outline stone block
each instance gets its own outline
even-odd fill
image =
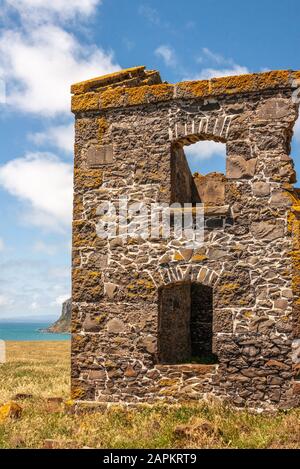
[[[102,166],[105,165],[113,163],[113,146],[111,145],[103,145],[99,147],[90,147],[87,152],[87,163],[89,168],[97,168]]]
[[[108,321],[107,326],[107,330],[109,333],[116,334],[121,333],[125,331],[125,326],[124,322],[116,318],[115,318]]]
[[[270,184],[262,181],[258,181],[254,183],[253,184],[253,194],[258,197],[265,197],[269,195],[270,193]]]
[[[253,222],[250,226],[250,230],[254,238],[261,240],[268,241],[272,241],[276,239],[284,237],[284,222],[280,220],[276,221],[269,221]]]
[[[264,100],[262,104],[258,106],[257,111],[257,116],[259,119],[268,120],[281,119],[291,114],[292,109],[292,105],[290,102],[290,100],[278,98],[271,98],[271,99]]]
[[[280,208],[289,207],[292,205],[292,200],[290,196],[285,192],[287,191],[280,190],[276,190],[271,192],[270,205],[272,207],[276,207]]]
[[[101,330],[102,326],[101,327],[101,322],[97,320],[97,318],[92,317],[91,314],[87,314],[85,319],[83,322],[83,328],[85,332],[97,332]]]
[[[256,158],[254,158],[247,160],[241,156],[228,156],[226,163],[226,174],[227,178],[232,179],[246,179],[254,176],[257,162]]]
[[[106,295],[107,295],[109,299],[113,299],[115,295],[118,288],[118,285],[110,282],[106,282],[108,283],[104,283],[104,291]]]
[[[140,344],[148,353],[153,354],[156,352],[157,348],[157,340],[154,336],[150,335],[147,335],[140,340]]]
[[[106,374],[105,370],[91,370],[88,375],[89,379],[92,380],[101,380],[106,379]]]

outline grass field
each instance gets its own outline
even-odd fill
[[[64,403],[50,402],[46,398],[60,397],[66,400],[69,396],[70,375],[69,362],[69,342],[7,342],[7,363],[0,366],[0,405],[9,401],[18,393],[32,394],[32,397],[17,402],[23,409],[21,418],[15,420],[9,419],[0,424],[0,448],[41,448],[45,447],[66,448],[80,448],[84,447],[99,448],[300,448],[300,410],[294,410],[273,415],[258,415],[244,411],[237,411],[213,402],[173,407],[158,405],[152,408],[145,407],[138,410],[127,410],[117,407],[104,412],[90,413],[78,415],[66,413]]]

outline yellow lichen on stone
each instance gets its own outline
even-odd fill
[[[236,283],[227,283],[229,284],[225,284],[220,287],[220,292],[223,292],[235,290],[239,288],[240,286],[240,284]]]
[[[76,94],[80,94],[85,92],[91,89],[91,88],[105,86],[114,83],[117,79],[117,81],[121,81],[131,77],[137,75],[145,70],[145,66],[136,66],[138,67],[133,67],[126,69],[121,70],[108,74],[88,80],[71,85],[71,93]]]
[[[126,92],[126,100],[128,105],[136,105],[141,104],[145,102],[147,102],[147,98],[148,86],[142,86],[140,87],[135,87],[131,89],[127,89]]]
[[[17,404],[17,403],[10,401],[0,407],[0,423],[4,423],[6,420],[11,419],[17,419],[21,417],[22,411],[22,407]]]
[[[184,258],[181,253],[177,251],[174,255],[173,258],[175,261],[183,261],[184,259]]]
[[[109,126],[107,121],[104,117],[100,117],[98,120],[98,133],[99,143],[103,143],[103,138]]]
[[[176,85],[176,89],[177,93],[179,96],[182,94],[193,97],[201,97],[208,96],[210,91],[210,82],[207,80],[203,80],[199,81],[187,81],[179,83]]]
[[[212,95],[235,94],[235,93],[248,92],[255,90],[255,80],[254,75],[250,74],[245,74],[247,75],[231,76],[213,79],[210,82],[210,94]]]
[[[78,112],[85,111],[98,110],[99,108],[99,93],[95,93],[89,92],[91,93],[86,93],[72,96],[72,101],[71,108],[72,112],[76,113]]]
[[[154,102],[165,101],[173,98],[173,85],[165,84],[159,84],[155,85],[147,85],[128,88],[120,87],[110,88],[100,93],[100,108],[106,108],[117,107],[125,105],[131,106]]]
[[[145,71],[145,66],[122,70],[114,73],[75,84],[71,88],[72,93],[75,93],[72,99],[72,108],[73,112],[95,110],[99,109],[99,100],[101,108],[109,108],[123,106],[128,106],[168,100],[176,98],[202,97],[259,91],[260,90],[279,88],[292,87],[292,81],[300,79],[300,71],[290,72],[285,70],[273,71],[261,73],[222,77],[209,80],[189,81],[182,82],[175,85],[163,83],[151,84],[145,84],[150,75],[159,73],[154,71]]]
[[[108,89],[104,91],[99,93],[100,99],[100,107],[101,109],[121,106],[124,104],[126,104],[124,100],[125,98],[125,88],[123,87],[116,87],[114,88],[108,88]]]
[[[79,220],[83,218],[83,211],[84,207],[83,206],[82,195],[75,194],[74,196],[73,205],[73,219],[75,220]]]
[[[256,89],[258,90],[281,87],[288,87],[291,85],[290,78],[290,72],[285,70],[280,70],[276,71],[272,71],[266,72],[260,74],[256,74],[255,77]]]
[[[293,302],[293,317],[294,327],[296,331],[300,331],[300,306],[299,302],[300,290],[300,217],[299,219],[300,211],[300,201],[297,193],[295,190],[288,193],[293,204],[288,214],[287,221],[287,227],[292,239],[292,250],[288,253],[291,259],[292,265],[292,279],[291,284],[294,297]]]
[[[192,256],[191,261],[194,262],[201,262],[207,259],[207,256],[205,255],[200,254],[196,254]]]
[[[88,190],[97,189],[101,186],[103,177],[103,174],[101,170],[97,169],[75,169],[74,172],[74,184],[77,189],[86,191]]]
[[[128,285],[127,287],[129,290],[133,290],[141,288],[145,288],[149,290],[151,290],[155,289],[155,286],[153,282],[149,280],[141,279],[140,279],[135,282]]]
[[[71,399],[69,399],[65,401],[64,404],[66,407],[71,407],[75,405],[75,401]]]
[[[148,85],[132,88],[127,88],[126,92],[128,97],[128,105],[136,105],[143,104],[149,102],[156,102],[168,100],[173,98],[173,85],[167,84],[159,84],[157,85],[151,85],[153,86]]]
[[[289,71],[273,71],[256,74],[248,74],[210,79],[210,94],[214,95],[231,94],[256,91],[266,89],[281,88],[290,86]]]
[[[254,315],[252,311],[245,311],[243,314],[244,317],[248,319],[252,318]]]
[[[77,333],[73,333],[72,336],[72,343],[73,341],[72,345],[76,344],[75,343],[80,345],[80,344],[84,343],[84,336],[81,335]]]
[[[163,378],[159,380],[158,385],[161,386],[172,386],[176,385],[180,383],[180,379],[164,378]]]
[[[153,282],[149,280],[145,279],[140,279],[138,280],[128,284],[126,288],[127,292],[126,291],[126,295],[128,298],[137,299],[146,299],[152,297],[154,292],[156,291],[156,288]]]
[[[78,248],[82,247],[87,246],[93,247],[98,239],[97,235],[96,230],[93,224],[89,224],[86,220],[73,220],[73,239],[72,243],[74,248]],[[74,263],[73,266],[74,268]]]
[[[72,399],[69,399],[64,402],[64,410],[67,414],[71,414],[75,413],[75,411],[76,401]]]
[[[298,70],[299,71],[294,71],[292,74],[292,78],[295,80],[299,80],[300,78],[300,71]]]

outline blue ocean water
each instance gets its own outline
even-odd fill
[[[47,323],[40,323],[36,322],[32,323],[28,322],[0,322],[0,340],[11,341],[57,341],[70,340],[70,334],[63,334],[49,333],[43,332],[39,329],[45,329],[51,324]]]

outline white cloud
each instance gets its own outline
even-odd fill
[[[66,293],[64,294],[62,294],[58,296],[52,304],[54,305],[61,306],[63,302],[64,302],[70,298],[70,294]]]
[[[90,17],[101,3],[101,0],[53,0],[49,3],[42,0],[6,0],[5,3],[8,28],[3,28],[0,37],[0,73],[7,84],[6,97],[6,104],[21,111],[50,116],[70,112],[70,87],[72,83],[115,71],[121,68],[114,62],[112,52],[107,52],[96,46],[79,42],[75,35],[63,28],[60,23],[77,20],[76,27],[80,26],[79,22]],[[18,23],[14,17],[11,24],[9,14],[18,11],[21,18],[21,25],[13,27],[9,25]]]
[[[236,64],[229,68],[224,68],[220,69],[216,68],[206,68],[202,69],[199,73],[189,77],[186,77],[185,80],[202,80],[221,77],[226,76],[231,76],[245,74],[249,73],[249,71],[247,67],[241,66]]]
[[[192,159],[194,162],[206,160],[217,156],[226,158],[226,148],[225,144],[217,142],[211,141],[200,141],[194,144],[184,147],[185,153],[188,159]]]
[[[209,63],[213,65],[209,66],[204,66],[199,72],[184,78],[184,80],[201,80],[214,78],[226,76],[231,76],[245,74],[250,73],[248,68],[235,63],[231,58],[227,58],[220,54],[212,51],[208,48],[202,48],[202,54],[204,55],[198,57],[196,61],[199,64]]]
[[[233,64],[233,63],[232,59],[226,59],[225,57],[218,53],[216,53],[212,51],[208,48],[202,48],[202,51],[206,58],[215,63],[219,65],[224,64]]]
[[[0,238],[0,251],[3,251],[4,249],[4,242],[2,238]]]
[[[38,146],[49,145],[53,147],[56,147],[68,153],[73,153],[74,137],[74,122],[66,125],[62,125],[54,126],[49,128],[45,131],[32,134],[29,134],[29,139],[33,142]]]
[[[59,27],[50,24],[34,28],[30,32],[7,30],[0,36],[0,69],[2,65],[4,79],[8,82],[6,100],[7,104],[22,111],[49,116],[53,116],[57,114],[70,112],[70,87],[71,83],[83,80],[118,70],[119,66],[113,63],[112,53],[107,53],[98,47],[80,44],[75,36]]]
[[[36,252],[47,254],[47,255],[52,256],[57,252],[58,248],[56,245],[48,243],[46,243],[42,241],[37,241],[34,245],[33,247]]]
[[[161,58],[162,58],[166,65],[169,66],[173,67],[176,66],[177,61],[175,52],[174,51],[170,46],[166,45],[160,45],[155,51],[155,55],[156,55]]]
[[[72,205],[72,166],[59,160],[55,155],[48,153],[31,153],[22,158],[12,160],[0,167],[0,184],[12,195],[17,197],[24,204],[23,220],[31,224],[56,230],[61,230],[68,226],[71,221]]]
[[[33,22],[40,21],[47,21],[57,19],[64,21],[69,20],[79,15],[88,17],[94,12],[97,6],[101,4],[102,0],[53,0],[49,1],[41,0],[4,0],[5,5],[14,9],[27,21]]]

